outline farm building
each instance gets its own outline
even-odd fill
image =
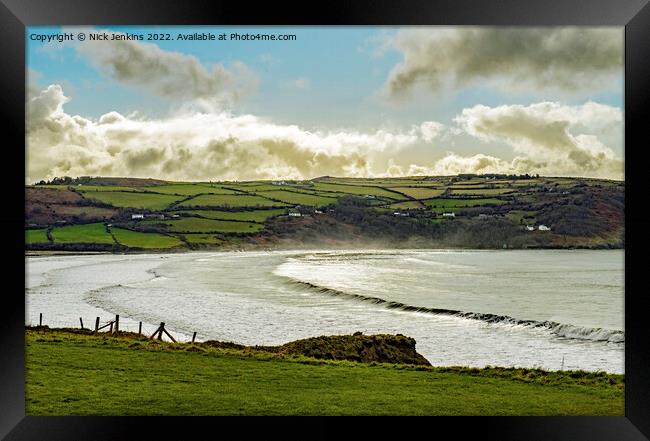
[[[441,215],[444,217],[453,217],[451,218],[455,217],[455,213],[451,212],[451,213],[446,212]]]
[[[132,214],[131,217],[131,219],[144,219],[144,215],[142,214]]]
[[[551,228],[545,225],[539,225],[538,229],[541,231],[550,231]]]
[[[526,226],[526,229],[529,231],[534,231],[535,229],[535,227],[533,226]]]
[[[290,212],[288,215],[292,217],[301,217],[301,213],[297,212]]]

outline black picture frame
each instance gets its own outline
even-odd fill
[[[626,182],[625,241],[625,381],[625,417],[523,417],[439,418],[423,424],[409,422],[407,434],[417,425],[428,429],[430,434],[454,433],[453,438],[515,440],[641,440],[650,438],[650,344],[645,331],[649,303],[643,282],[650,218],[644,211],[648,151],[646,115],[650,115],[650,7],[647,0],[461,0],[427,1],[361,0],[331,1],[320,4],[266,2],[142,0],[0,0],[0,77],[0,111],[6,151],[10,151],[9,167],[13,198],[5,203],[5,213],[0,219],[5,233],[24,229],[24,194],[16,190],[26,182],[17,162],[25,162],[25,71],[25,27],[33,25],[171,25],[176,24],[251,25],[534,25],[625,26],[625,178]],[[3,242],[9,254],[4,266],[11,282],[3,293],[0,322],[0,436],[10,440],[38,439],[69,440],[131,439],[139,428],[150,437],[194,439],[197,430],[210,429],[216,435],[220,430],[214,420],[145,419],[130,417],[25,417],[24,312],[24,259],[24,242],[21,234],[4,233]],[[388,429],[384,423],[363,423],[364,434],[383,433]],[[258,425],[245,424],[241,429],[248,434]],[[174,435],[180,429],[184,435]]]

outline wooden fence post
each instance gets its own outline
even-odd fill
[[[117,333],[119,330],[119,315],[116,315],[115,322],[115,332]]]
[[[193,335],[192,339],[192,343],[194,343],[196,335],[197,335],[197,332],[194,332]]]
[[[80,317],[81,330],[82,329],[84,329],[82,317]]]
[[[39,316],[39,327],[42,326],[42,315],[44,314],[40,313]]]
[[[142,322],[139,322],[139,326],[138,335],[141,335],[142,331]]]
[[[164,326],[164,323],[161,323],[161,324],[155,331],[150,338],[150,339],[154,339],[156,336],[157,335],[161,333],[161,327]]]
[[[163,331],[172,341],[172,342],[176,343],[176,341],[167,330],[164,329],[164,326],[162,326],[161,335]]]
[[[159,330],[158,339],[162,341],[162,335],[164,328],[165,323],[163,322],[161,322]]]
[[[99,326],[100,317],[96,317],[95,328],[95,332],[98,332]]]
[[[110,322],[110,327],[109,332],[112,333],[113,331],[113,322]]]

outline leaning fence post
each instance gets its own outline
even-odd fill
[[[140,320],[139,325],[138,335],[141,335],[142,331],[142,323]]]
[[[115,322],[115,332],[117,333],[119,330],[119,315],[116,315]]]
[[[176,340],[172,337],[170,333],[164,329],[164,326],[161,332],[161,333],[164,332],[172,341],[172,342],[176,343]]]
[[[81,330],[82,329],[84,329],[82,317],[80,317]]]
[[[42,315],[44,314],[40,313],[39,316],[39,327],[42,326]]]
[[[95,332],[98,332],[99,327],[99,323],[100,319],[99,317],[96,317],[95,328]]]
[[[197,332],[194,332],[193,335],[192,339],[192,343],[194,343],[196,335],[197,335]]]

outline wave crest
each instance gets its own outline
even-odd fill
[[[492,324],[513,325],[545,329],[557,336],[570,339],[607,342],[614,343],[624,343],[625,339],[624,331],[599,328],[592,328],[549,321],[526,320],[504,315],[486,313],[470,312],[448,309],[423,307],[410,305],[399,302],[386,300],[378,297],[349,293],[330,288],[324,287],[307,282],[287,277],[290,284],[323,294],[342,297],[346,297],[382,306],[389,309],[397,309],[402,311],[426,313],[438,315],[446,315],[473,320],[478,320]]]

